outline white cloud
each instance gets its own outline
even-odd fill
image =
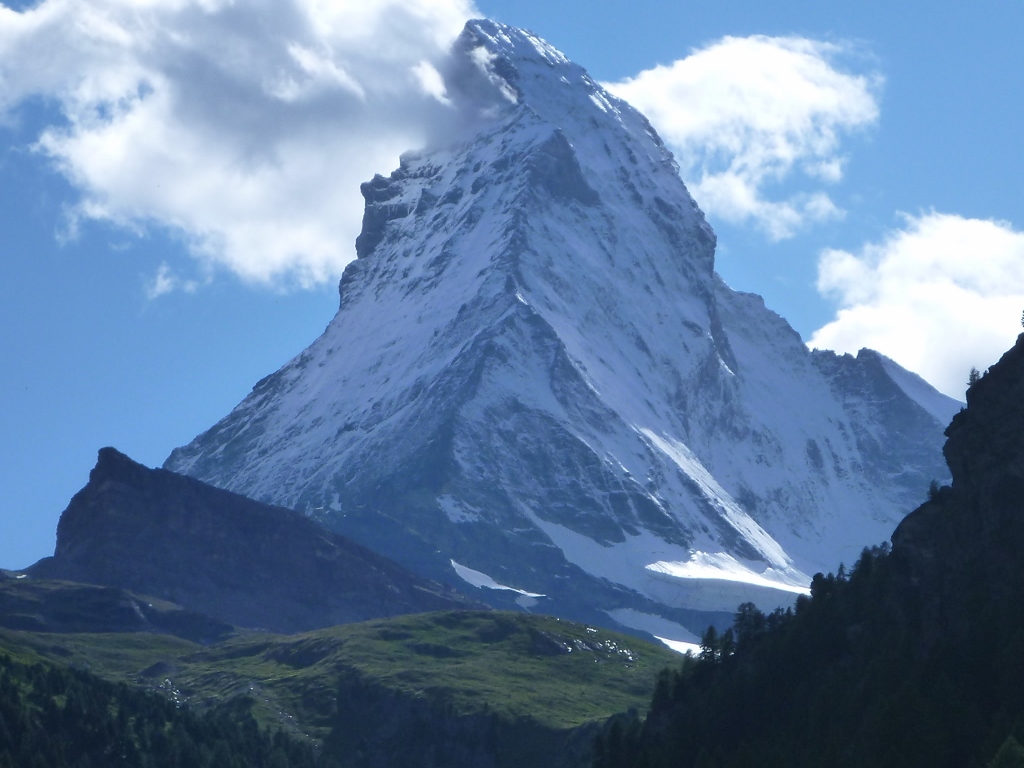
[[[863,347],[874,348],[924,377],[944,393],[962,400],[970,367],[987,368],[1013,343],[1019,331],[1024,301],[1024,235],[1005,222],[971,219],[935,212],[905,219],[905,225],[876,244],[866,244],[858,255],[839,250],[824,251],[819,262],[818,290],[836,299],[840,307],[834,320],[815,332],[808,345],[853,353]]]
[[[70,234],[81,219],[103,220],[137,231],[156,226],[183,238],[205,267],[225,267],[248,281],[308,285],[334,279],[353,256],[362,210],[359,183],[395,167],[400,152],[423,144],[432,133],[452,126],[454,106],[441,75],[450,42],[475,10],[471,0],[148,0],[45,0],[30,10],[15,12],[0,4],[0,121],[28,97],[41,96],[58,106],[67,123],[47,127],[35,145],[75,186],[82,198],[67,220]],[[797,168],[815,184],[842,178],[841,134],[877,119],[877,78],[844,74],[830,63],[842,51],[834,45],[795,38],[726,38],[680,61],[608,87],[645,111],[680,157],[684,175],[701,205],[714,216],[733,221],[754,220],[774,238],[788,237],[807,222],[842,215],[825,191],[813,188],[771,200],[771,185],[791,178]]]
[[[790,179],[798,169],[809,179],[832,183],[841,179],[844,159],[839,149],[842,134],[873,124],[878,117],[877,93],[882,83],[879,75],[856,75],[839,71],[832,62],[846,51],[838,45],[799,38],[727,37],[668,66],[660,66],[623,81],[603,85],[644,112],[677,156],[682,173],[697,201],[708,214],[736,223],[754,220],[773,240],[789,237],[808,222],[832,218],[843,214],[821,189],[794,194],[780,200],[769,199],[771,186]]]
[[[30,96],[41,96],[57,104],[68,122],[46,128],[36,145],[79,190],[83,198],[71,217],[99,219],[134,228],[156,225],[178,232],[207,266],[224,266],[249,281],[308,285],[337,277],[344,264],[352,259],[362,211],[359,183],[396,167],[399,153],[423,143],[430,128],[448,120],[445,94],[435,75],[449,45],[475,8],[469,0],[280,0],[47,0],[20,14],[0,5],[0,119]],[[152,290],[168,284],[157,278]]]
[[[162,262],[155,276],[145,284],[145,295],[151,300],[172,292],[178,290],[188,293],[194,293],[200,285],[197,281],[183,279],[176,275],[166,262]]]

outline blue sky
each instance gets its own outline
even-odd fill
[[[426,139],[444,111],[423,80],[408,75],[443,60],[445,45],[468,15],[481,15],[533,30],[644,109],[677,153],[685,178],[719,235],[718,269],[733,287],[759,293],[805,337],[843,351],[874,345],[953,395],[971,366],[987,367],[1016,335],[1024,302],[1024,144],[1021,140],[1024,62],[1019,43],[1024,7],[1020,2],[856,4],[721,2],[712,5],[580,2],[392,0],[356,4],[285,0],[249,3],[106,0],[47,0],[0,5],[0,472],[0,567],[22,567],[51,552],[58,515],[86,480],[100,446],[113,445],[151,467],[228,412],[256,382],[305,347],[327,325],[337,305],[336,284],[361,216],[358,181],[396,166],[398,152]]]

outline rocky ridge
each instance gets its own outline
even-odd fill
[[[168,601],[236,626],[288,633],[408,613],[482,607],[450,589],[415,576],[394,563],[292,511],[260,503],[164,470],[146,468],[112,448],[103,448],[87,485],[73,498],[59,520],[55,553],[26,570],[30,579],[58,579],[129,590]]]
[[[919,601],[926,645],[951,634],[962,641],[973,631],[978,605],[1004,605],[1018,600],[1024,589],[1024,568],[1019,555],[1024,545],[1024,415],[1024,334],[967,392],[967,407],[954,417],[948,428],[944,454],[952,475],[952,484],[935,490],[928,501],[904,519],[892,536],[893,554],[909,581],[909,588]]]

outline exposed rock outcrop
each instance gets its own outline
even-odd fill
[[[416,577],[398,565],[292,511],[260,503],[165,470],[145,468],[112,448],[103,448],[87,485],[74,497],[58,522],[56,553],[27,570],[33,577],[62,579],[121,588],[155,596],[236,625],[280,632],[294,632],[374,618],[431,610],[447,610],[479,606],[445,586]]]
[[[1024,451],[1024,333],[1010,350],[967,392],[967,407],[954,417],[946,432],[948,440],[943,451],[952,474],[952,486],[938,489],[926,503],[905,518],[892,536],[893,554],[918,594],[925,640],[928,644],[949,633],[963,640],[971,632],[978,606],[1003,604],[1024,594]]]

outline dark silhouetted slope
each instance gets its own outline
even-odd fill
[[[117,587],[161,598],[237,626],[290,633],[373,618],[425,611],[480,607],[448,588],[413,575],[396,564],[290,510],[263,504],[165,470],[145,468],[112,448],[104,448],[86,486],[76,494],[59,520],[55,554],[28,569],[30,576]]]

